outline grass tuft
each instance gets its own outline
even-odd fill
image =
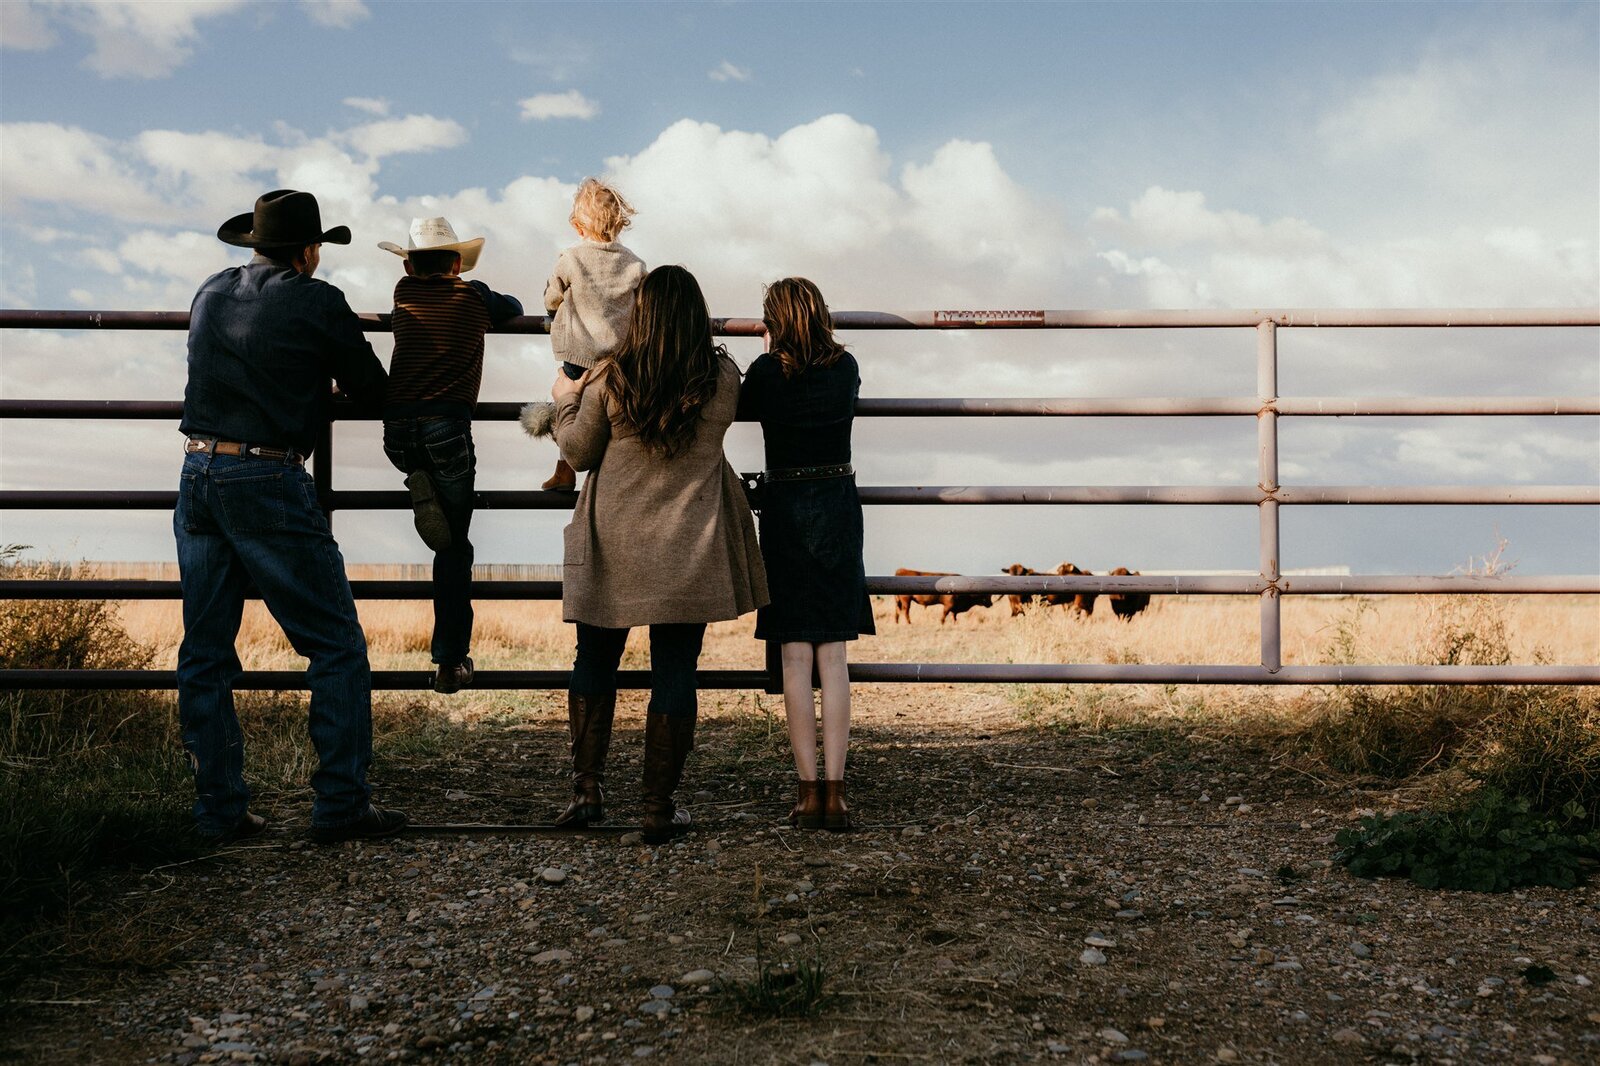
[[[819,958],[774,966],[768,965],[763,958],[761,937],[757,934],[757,975],[752,981],[719,981],[715,989],[731,1012],[757,1018],[791,1018],[816,1016],[825,1006],[829,997],[826,991],[827,971]]]

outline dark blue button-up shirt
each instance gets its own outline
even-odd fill
[[[192,303],[188,341],[188,376],[181,429],[186,434],[311,453],[319,427],[328,419],[332,380],[364,410],[381,410],[387,376],[340,289],[258,256],[245,266],[226,269],[205,280]]]

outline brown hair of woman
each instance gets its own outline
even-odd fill
[[[683,267],[669,264],[650,271],[639,287],[625,342],[601,371],[618,406],[623,424],[637,433],[643,445],[670,458],[688,446],[695,439],[701,408],[715,395],[719,374],[719,359],[727,350],[714,342],[707,305],[696,279]]]
[[[833,337],[831,315],[819,289],[811,280],[791,276],[772,283],[766,291],[763,306],[763,318],[770,337],[770,351],[779,362],[785,377],[792,377],[812,367],[827,367],[835,364],[847,348]]]

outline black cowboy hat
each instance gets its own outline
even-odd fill
[[[322,230],[319,207],[313,193],[292,190],[276,190],[263,194],[256,202],[253,212],[236,215],[221,225],[217,233],[219,240],[231,245],[250,248],[300,246],[321,243],[350,244],[351,232],[347,226],[338,226],[326,231]]]

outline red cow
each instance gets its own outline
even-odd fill
[[[1024,612],[1024,604],[1043,602],[1049,606],[1063,606],[1083,614],[1092,614],[1097,593],[1046,593],[1041,595],[1008,595],[1012,618]],[[1064,576],[1077,575],[1092,576],[1091,572],[1080,569],[1073,564],[1064,562],[1052,571],[1053,575]],[[1012,565],[1000,572],[1016,576],[1032,575],[1038,576],[1040,572],[1019,564]]]
[[[1007,596],[1011,610],[1011,618],[1023,613],[1025,604],[1038,603],[1038,596],[1012,594]],[[1037,575],[1038,572],[1019,563],[1015,563],[1001,571],[1001,573],[1016,576],[1028,576]]]
[[[1064,593],[1054,593],[1045,595],[1046,602],[1052,605],[1068,606],[1072,611],[1091,616],[1099,593],[1080,593],[1071,595]],[[1071,575],[1093,576],[1091,571],[1083,570],[1068,562],[1062,562],[1053,573],[1063,576]]]
[[[974,607],[989,607],[993,604],[994,596],[966,593],[933,593],[929,594],[904,594],[895,596],[895,622],[899,623],[903,612],[906,623],[910,625],[910,608],[913,603],[929,607],[939,605],[943,607],[940,624],[953,615],[959,620],[960,614]],[[930,572],[904,568],[895,570],[895,576],[959,576],[946,572]]]
[[[1116,617],[1124,621],[1128,621],[1148,607],[1151,596],[1146,593],[1112,593],[1107,595]],[[1110,576],[1141,576],[1139,571],[1130,571],[1124,567],[1119,567],[1110,572]]]

